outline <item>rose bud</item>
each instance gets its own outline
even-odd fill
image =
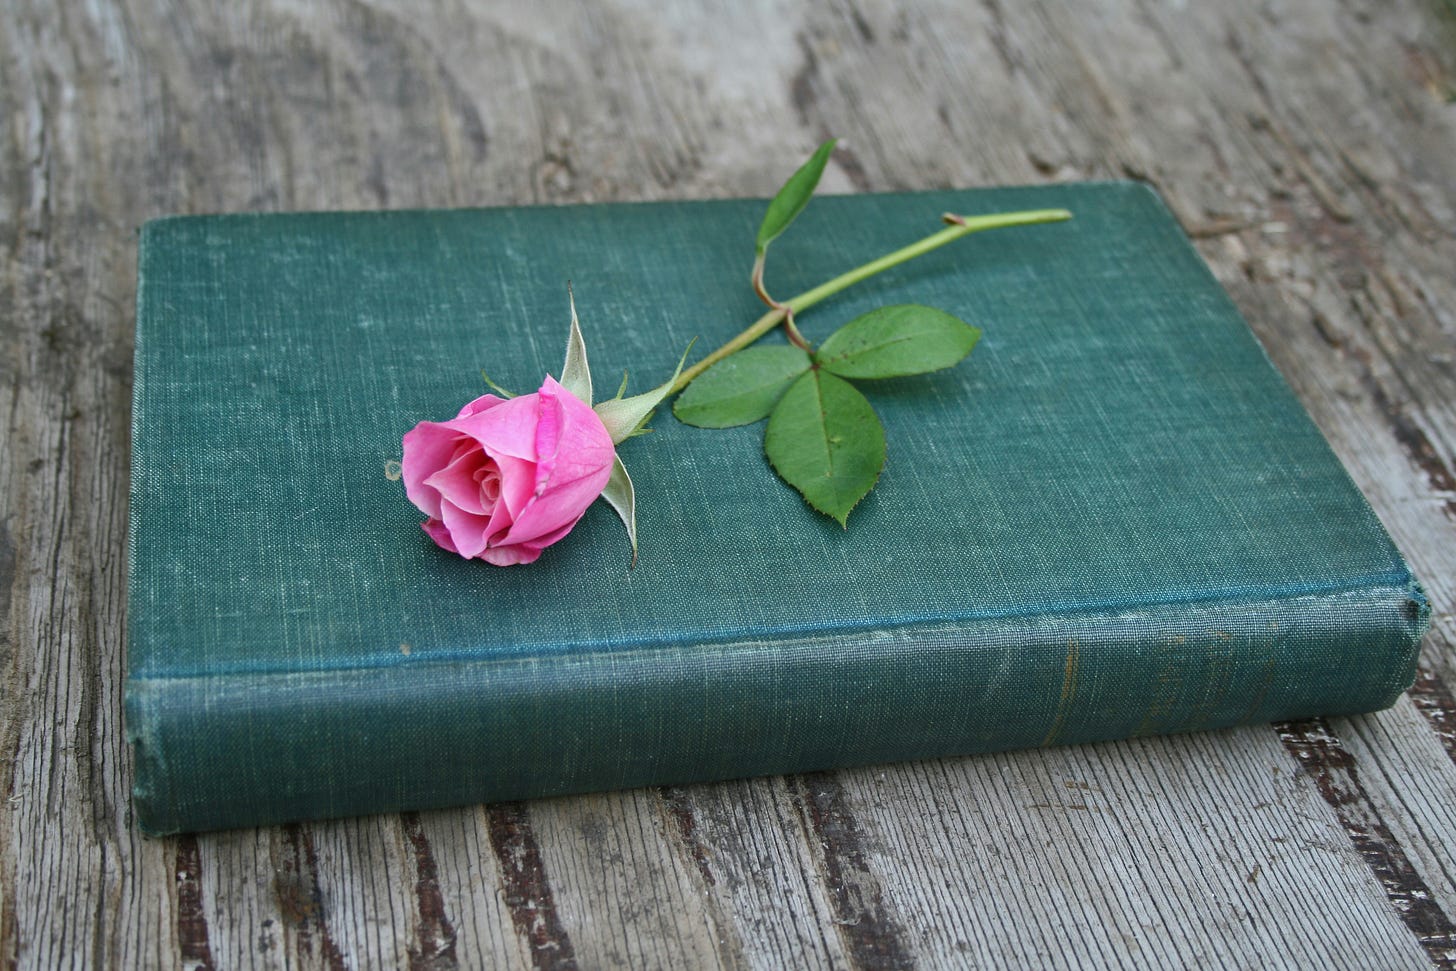
[[[616,455],[612,436],[590,406],[547,375],[538,392],[509,399],[486,395],[467,404],[453,421],[420,423],[403,437],[402,476],[408,497],[428,518],[422,529],[441,547],[466,558],[478,558],[499,566],[532,563],[544,549],[566,536],[607,485]]]

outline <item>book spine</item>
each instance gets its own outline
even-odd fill
[[[416,659],[388,668],[129,680],[126,700],[128,735],[136,750],[135,804],[143,831],[158,834],[769,774],[1213,728],[1309,716],[1357,713],[1387,707],[1411,682],[1429,605],[1413,580],[1407,584],[1269,600],[1178,604],[1146,609],[987,619],[819,637],[561,653],[553,656]]]

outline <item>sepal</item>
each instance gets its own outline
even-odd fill
[[[671,378],[652,390],[632,397],[610,399],[595,406],[594,410],[603,423],[615,444],[619,444],[631,437],[644,425],[653,411],[671,392],[692,347],[690,342]]]
[[[632,554],[631,565],[635,567],[638,551],[635,512],[635,496],[633,484],[619,455],[615,459],[610,478],[600,497],[608,503],[621,519],[628,533]]]
[[[570,285],[568,283],[568,293],[570,304],[570,330],[560,384],[576,397],[590,406],[593,402],[593,389],[584,339],[580,329],[578,318]]]

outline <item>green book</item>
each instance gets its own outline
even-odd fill
[[[810,341],[877,305],[913,302],[939,307],[985,330],[975,353],[950,371],[864,385],[886,428],[889,458],[878,487],[840,529],[772,475],[762,452],[763,425],[714,432],[681,425],[665,409],[621,451],[636,484],[641,555],[634,569],[622,524],[601,501],[534,565],[497,568],[439,550],[387,467],[415,422],[447,419],[484,389],[479,373],[524,392],[561,367],[570,279],[599,385],[631,368],[634,393],[666,378],[690,338],[704,354],[761,314],[747,281],[761,200],[437,211],[181,217],[147,223],[140,244],[131,495],[127,731],[136,752],[134,802],[141,829],[156,834],[774,773],[1190,730],[1384,708],[1411,682],[1428,601],[1372,511],[1158,197],[1140,184],[1105,183],[816,199],[773,251],[767,284],[792,295],[936,229],[940,213],[1067,207],[1072,222],[980,233],[859,284],[800,317]]]

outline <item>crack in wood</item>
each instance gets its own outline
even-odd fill
[[[712,852],[700,833],[695,800],[689,789],[681,786],[663,786],[656,790],[660,803],[660,810],[668,825],[676,830],[683,848],[690,857],[702,881],[706,916],[721,966],[728,968],[743,968],[747,963],[742,947],[742,940],[736,927],[731,902],[727,913],[716,892],[720,882],[711,865]],[[730,870],[723,881],[731,888],[735,878]],[[718,851],[723,852],[725,847],[718,845]]]
[[[1427,434],[1386,391],[1375,377],[1367,356],[1361,376],[1361,381],[1384,418],[1393,435],[1410,460],[1424,473],[1428,484],[1435,493],[1446,495],[1441,508],[1448,519],[1456,522],[1456,474],[1445,463]]]
[[[106,955],[107,937],[102,931],[106,924],[106,904],[108,894],[102,890],[96,893],[96,904],[92,919],[95,932],[92,943],[91,958],[91,965],[94,969],[107,967]],[[101,879],[97,882],[104,883],[107,869],[107,844],[103,842],[99,846],[99,859],[97,869]]]
[[[459,967],[456,951],[456,931],[446,912],[445,902],[438,882],[438,868],[430,845],[423,831],[418,813],[408,812],[401,815],[402,828],[414,854],[416,874],[415,895],[419,919],[414,940],[409,947],[409,971],[446,971]]]
[[[1430,488],[1441,500],[1441,508],[1446,518],[1456,522],[1456,473],[1443,459],[1431,439],[1400,403],[1395,400],[1376,376],[1372,354],[1369,350],[1349,346],[1349,342],[1335,332],[1331,323],[1324,314],[1315,309],[1311,320],[1323,341],[1349,358],[1357,367],[1358,380],[1381,415],[1395,440],[1413,464],[1422,471]]]
[[[0,821],[10,812],[19,774],[19,761],[22,739],[21,726],[26,722],[28,693],[24,690],[25,676],[23,665],[26,653],[19,649],[21,636],[12,633],[18,626],[17,619],[10,611],[10,591],[18,565],[17,547],[10,538],[7,518],[0,521],[0,566],[8,562],[12,576],[3,585],[5,601],[0,604],[0,617],[7,619],[6,629],[0,632],[4,650],[0,655],[7,662],[0,676],[0,697],[5,698],[8,716],[0,722],[0,770],[3,774],[0,792]],[[7,889],[14,886],[13,859],[7,854],[0,853],[0,901],[13,918],[13,895]],[[3,936],[7,925],[0,923],[0,944],[10,939]]]
[[[1356,760],[1323,718],[1303,721],[1277,723],[1275,727],[1285,748],[1312,779],[1356,849],[1382,887],[1397,914],[1415,936],[1436,968],[1446,971],[1456,971],[1456,923],[1441,909],[1430,889],[1379,812],[1361,780]]]
[[[1288,160],[1316,200],[1330,218],[1343,223],[1351,222],[1353,217],[1336,192],[1315,168],[1312,160],[1296,142],[1291,134],[1277,119],[1275,107],[1277,101],[1247,47],[1235,29],[1229,25],[1224,36],[1225,46],[1239,64],[1262,103],[1263,113],[1250,114],[1248,121],[1253,131],[1268,133],[1284,151]]]
[[[18,548],[11,534],[9,518],[0,519],[0,617],[9,618],[15,583],[17,576]],[[8,638],[10,632],[4,631],[0,635]]]
[[[517,931],[528,944],[533,967],[541,971],[575,971],[577,965],[571,940],[559,916],[526,805],[518,802],[493,805],[486,809],[489,838],[501,871],[504,901]]]
[[[212,971],[216,968],[211,950],[201,882],[200,852],[196,837],[189,833],[176,838],[173,872],[176,900],[175,925],[179,957],[183,966],[195,971]]]
[[[915,967],[906,939],[904,928],[890,915],[879,879],[868,865],[863,837],[848,804],[847,795],[833,772],[818,772],[794,776],[794,798],[819,853],[836,927],[853,967],[883,971]]]
[[[1204,222],[1194,223],[1185,223],[1185,232],[1192,239],[1208,239],[1238,233],[1250,228],[1248,221],[1230,217],[1217,217]]]
[[[296,823],[283,826],[282,858],[275,874],[273,889],[282,919],[296,932],[299,952],[310,956],[314,955],[314,936],[318,938],[319,955],[331,971],[345,971],[347,964],[341,950],[333,938],[326,917],[326,911],[319,879],[318,857],[308,828]]]
[[[987,28],[986,34],[997,53],[1007,77],[1015,77],[1024,67],[1014,52],[1007,27],[1004,10],[998,0],[982,0],[992,24]]]
[[[681,787],[668,786],[657,789],[668,814],[706,885],[712,888],[718,884],[709,864],[707,849],[697,835],[697,822],[687,795]]]
[[[863,43],[867,45],[873,45],[876,41],[876,33],[864,16],[862,12],[852,1],[846,4],[847,12],[851,22]]]
[[[1423,665],[1418,668],[1415,680],[1407,692],[1417,709],[1426,719],[1449,757],[1456,763],[1456,697],[1432,670]]]
[[[803,64],[793,76],[789,85],[791,101],[801,123],[807,124],[816,105],[817,97],[814,88],[818,73],[818,60],[810,39],[802,33],[795,37],[803,57]]]
[[[8,891],[15,884],[7,873],[5,881],[0,884],[0,960],[4,960],[6,971],[18,971],[20,940],[17,927],[17,919],[13,899],[13,894]]]

